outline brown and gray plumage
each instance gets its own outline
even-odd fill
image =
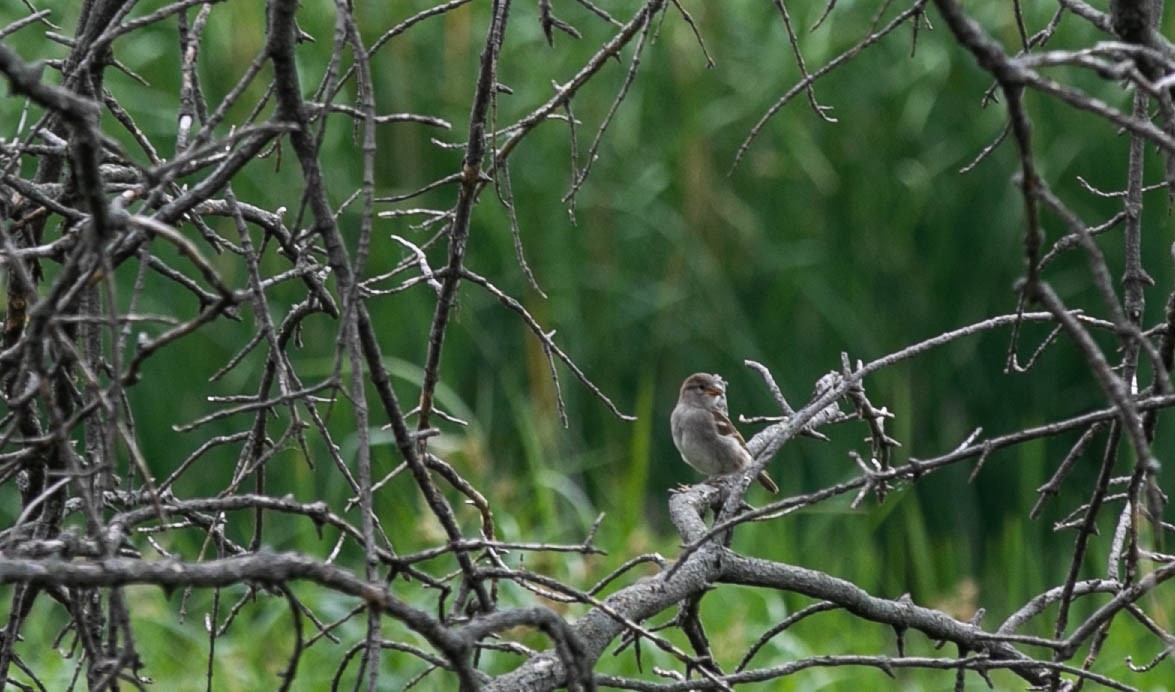
[[[673,440],[684,461],[696,470],[709,476],[731,474],[746,469],[753,461],[744,439],[728,418],[725,394],[725,383],[720,376],[705,373],[695,373],[687,378],[681,387],[678,401],[671,415],[671,427]],[[778,487],[763,470],[756,479],[772,493],[778,493]]]

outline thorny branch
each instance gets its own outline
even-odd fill
[[[24,114],[0,144],[0,207],[6,302],[0,374],[7,409],[0,423],[0,481],[20,502],[0,534],[0,577],[10,609],[0,637],[0,679],[37,688],[42,673],[20,640],[39,600],[60,608],[81,652],[75,664],[91,689],[146,684],[151,668],[136,646],[137,606],[125,593],[130,584],[183,590],[181,617],[194,590],[212,591],[207,682],[213,688],[215,646],[251,600],[276,598],[291,612],[292,647],[279,685],[292,686],[306,650],[324,640],[351,645],[338,659],[336,684],[356,658],[355,685],[380,690],[386,652],[416,658],[430,675],[469,689],[726,689],[830,665],[953,671],[960,688],[966,674],[1006,670],[1034,686],[1070,690],[1089,680],[1118,690],[1131,687],[1096,668],[1114,621],[1137,622],[1164,652],[1135,672],[1145,674],[1170,652],[1175,637],[1145,609],[1175,573],[1175,560],[1162,553],[1164,496],[1154,449],[1161,410],[1175,406],[1169,374],[1175,354],[1175,290],[1167,287],[1165,320],[1149,328],[1144,322],[1146,299],[1155,288],[1142,251],[1146,147],[1163,155],[1166,186],[1175,178],[1175,49],[1159,32],[1156,2],[1118,0],[1107,15],[1077,0],[1061,0],[1048,24],[1033,34],[1018,2],[1012,9],[1020,44],[1005,49],[954,0],[933,0],[950,36],[989,75],[1008,122],[967,170],[972,171],[1006,141],[1015,148],[1024,218],[1023,278],[1012,314],[982,319],[862,364],[842,354],[842,368],[821,378],[809,403],[793,410],[768,367],[750,360],[781,410],[750,442],[756,465],[722,483],[693,486],[672,496],[669,513],[685,545],[674,561],[650,554],[629,559],[592,588],[506,562],[508,554],[597,555],[596,522],[581,543],[559,544],[497,534],[492,486],[443,458],[439,426],[464,424],[438,402],[463,288],[488,293],[538,339],[553,379],[566,368],[611,415],[629,420],[531,309],[478,270],[469,250],[485,187],[509,219],[521,274],[538,289],[522,251],[524,234],[510,182],[510,159],[545,121],[566,118],[572,146],[569,213],[657,41],[662,23],[680,18],[711,65],[704,26],[677,0],[631,3],[622,19],[585,0],[581,26],[560,3],[449,0],[369,34],[348,2],[334,2],[335,24],[320,82],[306,95],[303,44],[328,41],[321,28],[298,24],[304,10],[292,0],[266,2],[262,44],[218,102],[201,81],[209,22],[227,9],[212,1],[182,0],[144,14],[124,0],[86,2],[71,37],[61,36],[48,9],[8,19],[0,38],[38,31],[66,46],[65,59],[23,55],[0,44],[0,69]],[[785,521],[793,513],[846,495],[900,503],[894,490],[960,464],[980,475],[988,458],[1028,442],[1075,435],[1029,513],[1060,499],[1076,462],[1101,441],[1097,476],[1083,503],[1055,528],[1076,531],[1067,577],[989,628],[904,598],[879,597],[833,574],[740,554],[726,546],[731,532],[750,521]],[[1041,425],[983,436],[978,428],[954,449],[898,458],[918,440],[896,440],[884,424],[892,415],[871,376],[904,360],[931,358],[939,347],[990,332],[1009,333],[1010,370],[1029,374],[1041,350],[1065,346],[1082,355],[1105,405]],[[381,127],[451,127],[436,114],[378,113],[376,58],[438,18],[460,12],[485,23],[463,144],[436,143],[446,172],[399,195],[376,196]],[[1130,139],[1121,212],[1108,221],[1086,221],[1038,166],[1032,102],[1047,98],[1100,119],[1109,138],[1120,128]],[[170,468],[143,450],[141,391],[174,400],[170,354],[200,338],[236,340],[209,385],[234,380],[236,389],[181,393],[200,405],[163,435],[218,430]],[[742,500],[748,484],[794,436],[830,439],[833,427],[865,431],[867,446],[851,479],[748,511]],[[880,4],[866,34],[821,65],[809,67],[793,7],[773,3],[800,76],[751,127],[733,157],[736,166],[777,112],[804,92],[820,126],[835,124],[814,85],[904,27],[930,26],[926,0]],[[709,589],[738,584],[816,599],[762,635],[731,673],[713,658],[699,604]],[[164,138],[138,123],[151,116],[104,78],[118,61],[118,45],[175,22],[179,89],[174,133]],[[827,611],[890,626],[898,635],[897,654],[821,655],[749,668],[763,644],[801,620],[818,620]],[[510,91],[501,61],[519,22],[537,22],[551,51],[570,41],[597,41],[588,58],[541,103],[505,106],[498,97]],[[409,293],[432,299],[429,326],[394,325],[418,332],[423,351],[414,410],[402,408],[374,313]],[[670,683],[603,673],[602,654],[618,641],[639,660],[642,643],[653,645],[681,667]],[[579,152],[572,107],[614,60],[624,66],[587,149]],[[1100,304],[1077,308],[1052,285],[1052,260],[1074,250],[1083,253]],[[433,544],[419,549],[380,515],[393,491],[418,499],[436,530]],[[323,157],[330,122],[353,127],[357,185],[340,193]],[[278,527],[308,522],[329,547],[320,554],[270,552]],[[252,197],[251,178],[285,173],[290,152],[298,166],[293,194],[270,208]],[[1128,113],[1063,80],[1059,66],[1084,71],[1133,96]],[[299,469],[343,491],[305,502],[285,493],[291,451]],[[1064,18],[1084,23],[1106,39],[1085,48],[1044,51]],[[297,583],[349,600],[348,614],[328,623]],[[1029,322],[1056,328],[1025,367],[1015,357]],[[955,645],[958,656],[906,656],[905,633]],[[397,465],[377,482],[374,429],[390,429]],[[425,241],[377,233],[376,219],[420,219]],[[1098,241],[1123,232],[1122,296]],[[550,646],[542,652],[498,636],[512,627],[540,632]],[[496,678],[482,668],[483,655],[503,650],[521,660]],[[373,249],[385,242],[408,255],[392,267],[372,266]],[[220,485],[202,477],[220,456],[234,461]],[[1088,556],[1103,541],[1105,573],[1090,574]],[[670,627],[684,630],[693,653],[660,632]],[[646,622],[681,605],[682,613],[661,628]],[[329,367],[309,367],[301,349],[324,355]],[[1094,334],[1116,340],[1117,363]],[[637,580],[632,570],[647,563],[660,570]],[[475,508],[472,529],[455,497]],[[839,10],[830,1],[811,32]],[[1054,219],[1064,234],[1046,246]],[[558,413],[568,415],[556,380]],[[506,583],[523,597],[503,598]]]

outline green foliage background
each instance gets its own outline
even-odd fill
[[[491,498],[503,538],[579,542],[598,512],[607,513],[597,543],[611,554],[596,558],[541,558],[530,566],[587,586],[632,555],[656,550],[672,559],[678,544],[664,508],[670,487],[698,479],[677,457],[666,428],[682,377],[697,370],[720,371],[730,380],[734,414],[774,414],[771,398],[742,360],[755,359],[770,367],[792,403],[802,405],[819,375],[839,367],[841,351],[867,361],[943,331],[1016,309],[1012,287],[1022,268],[1023,203],[1011,179],[1018,164],[1010,141],[966,175],[959,171],[999,134],[1006,119],[1002,105],[980,103],[989,82],[944,29],[904,27],[815,85],[837,123],[822,122],[799,96],[772,119],[733,172],[734,153],[757,119],[800,78],[780,17],[768,2],[686,2],[716,63],[712,68],[682,17],[671,7],[641,55],[640,72],[601,142],[598,158],[570,213],[560,200],[571,184],[567,126],[551,121],[530,136],[511,160],[510,173],[525,253],[548,299],[529,288],[514,256],[507,215],[490,191],[484,194],[472,227],[467,264],[520,299],[599,386],[639,421],[619,422],[562,368],[559,373],[571,426],[561,428],[542,348],[516,317],[490,296],[466,285],[444,355],[442,405],[472,425],[446,428],[436,448]],[[846,497],[769,525],[741,528],[736,548],[826,571],[882,596],[902,594],[965,617],[981,605],[996,623],[1031,596],[1063,579],[1073,538],[1050,527],[1081,501],[1096,464],[1087,459],[1037,521],[1026,519],[1036,493],[1076,437],[1069,436],[993,454],[973,483],[969,464],[941,472],[853,512]],[[866,383],[874,402],[892,410],[900,460],[948,452],[977,426],[994,435],[1103,406],[1096,384],[1067,343],[1052,346],[1028,375],[1004,374],[1007,332],[969,339],[885,371]],[[488,6],[483,1],[421,24],[384,47],[373,62],[378,111],[434,114],[454,124],[452,132],[401,122],[380,127],[377,194],[403,194],[459,168],[460,152],[429,141],[462,142]],[[219,323],[154,358],[132,396],[142,446],[159,479],[208,437],[238,429],[232,421],[177,437],[171,427],[206,413],[207,379],[252,333],[248,314],[241,324]],[[1114,214],[1120,203],[1082,191],[1077,176],[1106,191],[1123,186],[1127,140],[1096,119],[1029,94],[1041,171],[1074,208],[1096,223]],[[548,49],[531,3],[515,3],[502,61],[497,123],[503,127],[551,96],[550,80],[567,81],[610,31],[576,3],[555,3],[557,13],[585,33],[581,41],[560,34]],[[110,70],[107,85],[129,107],[165,159],[174,147],[178,62],[175,22],[167,20],[115,43],[116,57],[150,84]],[[290,641],[284,607],[260,604],[247,610],[251,635],[238,627],[217,645],[217,690],[274,685]],[[200,60],[202,87],[214,105],[264,44],[262,3],[216,5]],[[415,401],[433,295],[423,289],[371,302],[402,401]],[[136,598],[158,601],[158,620],[141,625],[142,644],[157,654],[146,671],[162,681],[201,669],[208,643],[196,623],[209,595],[195,594],[187,623],[175,620],[178,595],[136,588]],[[802,439],[785,447],[769,470],[787,494],[811,491],[858,473],[846,451],[862,448],[863,427],[834,428],[830,445]],[[719,657],[738,657],[748,641],[806,599],[723,588],[703,605]],[[810,653],[894,651],[892,633],[834,614],[816,618],[773,642],[756,662],[779,662]],[[877,4],[841,1],[816,31],[822,3],[788,3],[808,67],[816,70],[869,32]],[[241,200],[296,215],[300,173],[289,152],[253,163],[251,178],[233,183]],[[1157,281],[1144,324],[1158,322],[1171,281],[1167,201],[1161,191],[1147,193],[1145,266]],[[381,494],[380,516],[403,552],[437,537],[405,478]],[[325,458],[309,460],[290,448],[270,489],[306,500],[347,492]],[[361,171],[350,121],[335,115],[327,131],[326,166],[336,205],[360,187]],[[580,164],[625,75],[627,64],[614,63],[574,101]],[[299,47],[305,93],[317,86],[331,42],[333,7],[323,0],[305,0],[299,23],[317,42]],[[1080,255],[1053,264],[1048,277],[1069,303],[1102,315]],[[432,2],[356,3],[368,46],[388,27]],[[880,671],[841,669],[800,673],[794,689],[845,689],[885,680]],[[320,317],[296,357],[303,367],[329,372],[336,326]],[[402,256],[390,233],[424,241],[405,221],[380,221],[367,273],[374,275]],[[181,480],[176,493],[199,496],[223,487],[234,459],[224,454],[203,459],[201,473]],[[296,522],[269,528],[271,547],[322,553],[331,540]],[[1019,43],[1009,4],[969,7],[1008,47]],[[27,59],[63,56],[32,28],[8,40]],[[1117,88],[1069,71],[1058,72],[1121,108],[1128,106]],[[223,395],[250,392],[255,374],[241,369],[210,387]],[[326,682],[338,649],[317,646],[303,665]],[[1070,15],[1053,45],[1090,43],[1092,31]],[[901,674],[904,685],[942,689],[954,678],[947,674]],[[386,679],[406,681],[420,666],[389,653]],[[0,99],[2,135],[12,137],[22,101]],[[40,2],[71,32],[78,3]],[[399,462],[387,437],[378,435],[377,466],[384,474]],[[146,295],[161,306],[189,300],[161,281]],[[456,190],[440,187],[410,205],[448,207]],[[1030,30],[1044,26],[1054,6],[1037,2],[1025,8]],[[20,511],[14,488],[0,488],[0,513],[8,523]],[[341,404],[330,411],[332,428],[347,431],[351,411]],[[240,268],[224,257],[219,266],[232,286],[244,283]],[[1098,240],[1117,269],[1119,235]],[[605,9],[626,20],[636,2],[608,2]],[[47,640],[52,636],[52,604],[40,603]],[[338,616],[350,605],[326,601],[315,605]],[[260,92],[256,89],[229,121],[243,118]],[[1094,549],[1087,571],[1099,574],[1105,557]],[[1169,458],[1172,441],[1159,437],[1158,458]],[[17,17],[15,3],[0,10],[0,24]],[[1030,327],[1023,352],[1046,334]],[[1060,224],[1046,217],[1050,241],[1060,236]],[[666,662],[646,649],[645,669]],[[354,208],[340,218],[357,232]],[[627,653],[607,665],[632,666]]]

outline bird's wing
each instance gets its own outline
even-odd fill
[[[719,411],[713,410],[711,412],[719,435],[732,437],[736,439],[741,445],[745,447],[745,440],[726,415]]]

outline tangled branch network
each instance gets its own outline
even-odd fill
[[[817,382],[808,404],[793,409],[767,366],[748,361],[779,409],[748,443],[756,463],[742,475],[674,492],[668,512],[683,544],[678,556],[622,555],[612,571],[590,585],[540,567],[543,558],[597,555],[598,519],[578,544],[502,534],[494,485],[446,458],[441,431],[471,424],[444,406],[442,379],[462,290],[488,297],[539,345],[552,380],[556,413],[566,424],[562,372],[618,419],[631,420],[555,338],[555,332],[468,254],[479,204],[507,218],[518,276],[536,296],[544,293],[525,253],[519,204],[565,204],[571,219],[614,125],[665,25],[684,26],[707,61],[706,28],[684,0],[530,2],[449,0],[372,29],[365,3],[270,0],[253,15],[231,3],[184,0],[149,9],[129,0],[89,0],[75,13],[29,1],[0,9],[0,71],[8,81],[0,156],[0,208],[6,308],[0,366],[5,406],[0,425],[0,581],[8,608],[0,636],[0,678],[18,689],[50,689],[83,678],[90,689],[146,687],[158,663],[144,656],[147,628],[160,609],[139,585],[160,586],[175,619],[203,612],[208,660],[184,662],[216,689],[216,648],[249,636],[249,610],[259,601],[286,605],[290,636],[273,685],[286,690],[314,676],[303,661],[330,659],[332,681],[372,690],[426,684],[438,689],[726,689],[827,668],[928,671],[955,682],[1004,674],[1041,689],[1076,689],[1090,683],[1127,690],[1169,673],[1172,557],[1165,553],[1161,412],[1175,404],[1169,373],[1175,360],[1175,289],[1156,285],[1143,252],[1144,193],[1175,181],[1175,47],[1161,35],[1157,3],[1114,0],[1108,14],[1079,0],[1062,0],[1035,34],[1020,2],[999,9],[1019,42],[1007,47],[954,0],[877,3],[867,31],[835,57],[809,67],[801,29],[781,0],[773,4],[798,72],[730,156],[737,168],[785,105],[804,96],[817,123],[835,122],[816,92],[826,77],[909,28],[912,49],[931,39],[947,45],[992,80],[984,102],[1002,102],[1004,125],[959,176],[972,175],[1000,149],[1014,147],[1023,220],[1022,278],[1009,309],[865,363],[850,358]],[[787,522],[799,511],[848,498],[852,507],[903,502],[901,491],[945,469],[967,467],[975,478],[999,452],[1047,438],[1070,441],[1025,515],[1080,495],[1054,530],[1073,535],[1066,576],[994,622],[958,618],[906,596],[882,597],[831,573],[735,551],[730,536],[753,522]],[[913,457],[887,427],[893,416],[870,377],[902,361],[933,358],[940,347],[993,332],[1008,338],[1006,372],[1030,375],[1044,350],[1073,348],[1098,390],[1101,405],[1066,418],[987,436],[978,428],[953,449]],[[1107,136],[1129,138],[1121,191],[1084,190],[1122,203],[1112,218],[1090,220],[1042,171],[1028,96],[1088,114]],[[456,126],[437,115],[379,110],[400,60],[448,21],[479,27],[475,69],[461,102],[469,121]],[[850,479],[753,509],[743,502],[748,484],[797,436],[825,438],[865,430]],[[706,594],[735,584],[810,600],[749,641],[733,667],[714,652],[700,604]],[[811,651],[756,666],[768,644],[796,625],[834,614],[893,628],[892,649],[849,653]],[[510,164],[542,127],[566,131],[572,172],[561,201],[522,199],[513,192]],[[550,51],[579,61],[544,97],[520,106],[501,99],[529,75],[504,73],[502,59],[536,22]],[[397,195],[376,194],[389,136],[406,129],[434,134],[435,180]],[[145,80],[119,58],[131,45],[162,45],[174,63],[165,107],[140,97]],[[1080,305],[1057,288],[1053,261],[1071,253],[1084,256],[1094,299]],[[216,61],[217,28],[249,15],[257,40],[238,39],[234,65]],[[194,383],[180,355],[209,350],[226,353],[207,382]],[[410,377],[392,372],[392,331],[417,339]],[[378,508],[397,501],[420,509],[415,526],[389,526]],[[585,147],[574,105],[605,95]],[[306,530],[321,538],[321,551],[268,549]],[[1118,637],[1138,643],[1138,663],[1106,660]],[[1067,24],[1093,37],[1081,47],[1049,48]],[[1164,290],[1163,320],[1144,323],[1146,297]],[[1147,184],[1147,148],[1163,158],[1161,180]],[[913,636],[954,649],[906,655]],[[1088,89],[1093,82],[1130,102],[1124,111]],[[386,439],[396,462],[385,470],[372,457]],[[1082,458],[1098,469],[1087,486],[1072,471]],[[1027,325],[1054,330],[1030,349]],[[22,54],[19,40],[32,34],[44,53]],[[843,11],[830,2],[809,33]],[[157,452],[186,448],[194,436],[201,442],[181,459]],[[643,669],[645,649],[667,664]],[[160,407],[182,419],[160,427]],[[42,622],[61,628],[48,646]],[[413,672],[388,682],[405,660]],[[78,14],[71,32],[55,23]],[[377,326],[376,311],[400,321]]]

